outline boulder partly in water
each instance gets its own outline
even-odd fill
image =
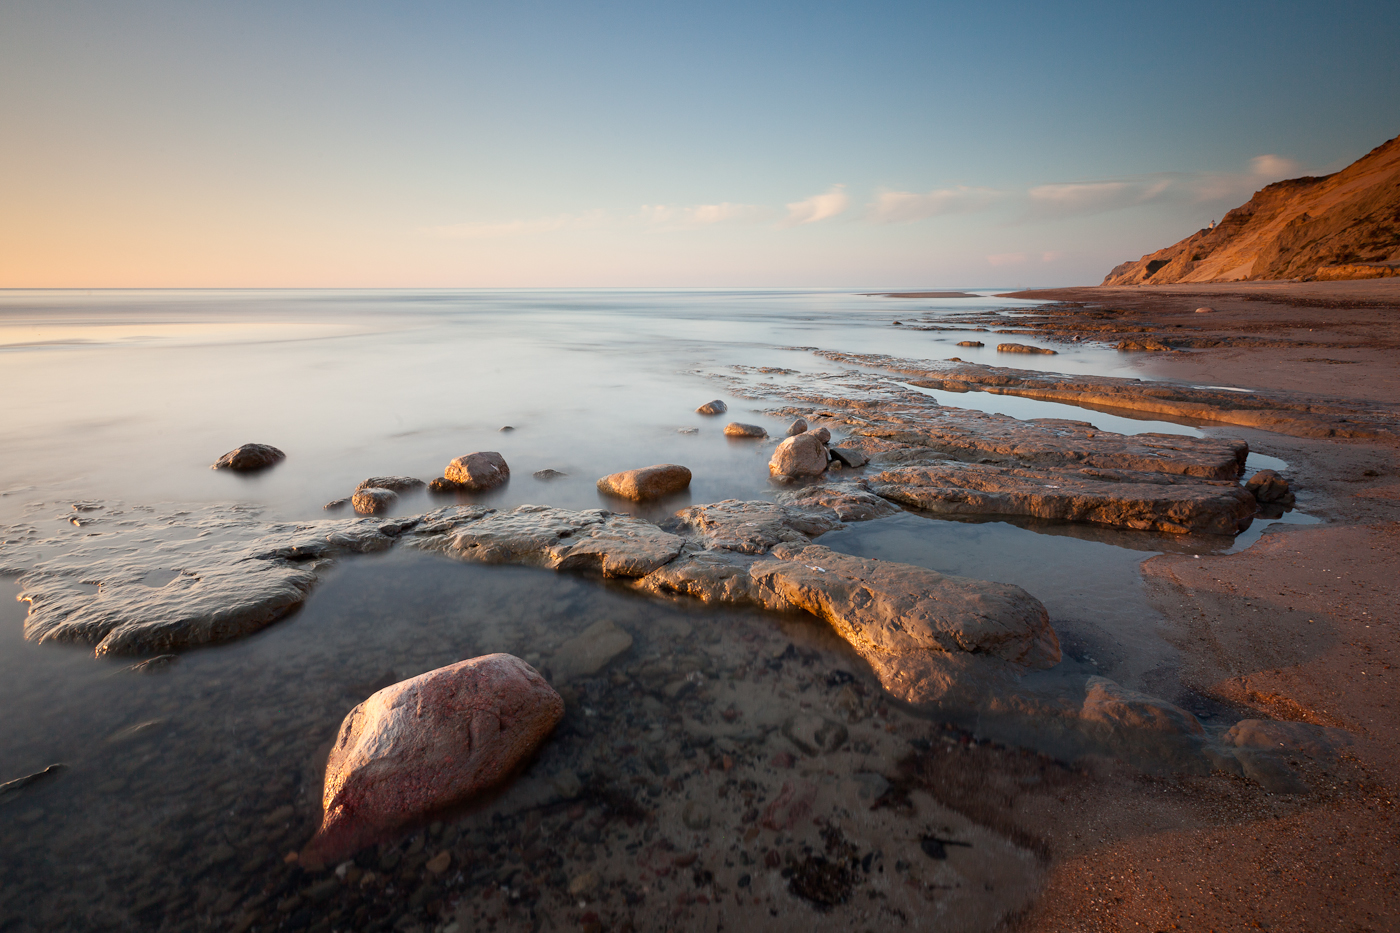
[[[563,701],[538,672],[519,658],[506,654],[494,654],[459,662],[384,688],[357,706],[345,717],[327,763],[323,792],[323,818],[319,830],[302,852],[302,863],[314,866],[335,862],[441,809],[462,802],[505,781],[531,755],[563,716]]]

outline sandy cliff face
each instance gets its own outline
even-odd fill
[[[1328,176],[1293,178],[1264,187],[1247,203],[1229,212],[1214,229],[1203,229],[1173,245],[1115,267],[1101,283],[1108,286],[1277,279],[1350,279],[1400,275],[1400,136],[1381,145],[1340,172]]]

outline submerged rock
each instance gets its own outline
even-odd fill
[[[598,480],[597,488],[602,492],[635,501],[640,501],[680,492],[688,487],[692,478],[691,470],[683,466],[674,464],[659,464],[652,466],[611,474]]]
[[[357,490],[351,499],[356,513],[369,515],[384,512],[390,509],[398,499],[398,494],[390,489],[369,487]]]
[[[463,801],[502,783],[539,745],[563,716],[563,700],[530,665],[509,654],[493,654],[450,665],[380,690],[351,711],[342,724],[325,769],[322,824],[301,855],[302,864],[318,866],[337,861],[438,810]]]
[[[957,346],[970,347],[982,347],[986,345],[982,341],[972,340],[966,340],[957,342]]]
[[[696,410],[697,413],[708,415],[715,415],[727,412],[727,404],[722,400],[716,399],[699,406]]]
[[[503,457],[498,452],[486,451],[470,453],[452,460],[444,471],[444,478],[458,484],[461,488],[471,491],[484,491],[500,485],[510,478],[510,470]]]
[[[547,481],[566,477],[568,474],[552,469],[547,468],[532,473],[533,477],[538,480]]]
[[[633,642],[632,636],[610,620],[603,620],[593,624],[578,635],[565,641],[557,650],[551,662],[551,668],[554,678],[558,682],[595,674],[607,665],[611,660],[629,649]]]
[[[769,435],[765,428],[755,425],[736,422],[730,422],[724,429],[724,435],[731,437],[756,438],[765,438]]]
[[[898,513],[900,509],[889,501],[875,494],[861,482],[848,482],[807,486],[794,490],[780,492],[776,498],[779,502],[810,511],[829,509],[843,522],[870,520]]]
[[[236,448],[224,454],[212,465],[210,469],[231,469],[235,471],[253,471],[271,466],[285,458],[284,451],[266,444],[250,443]]]
[[[805,477],[819,476],[826,471],[828,463],[828,454],[823,442],[816,436],[809,432],[787,438],[779,444],[770,460],[769,469],[772,476],[779,479],[793,479]]]
[[[428,483],[428,489],[430,493],[440,494],[454,493],[468,489],[464,485],[444,477],[438,477]]]

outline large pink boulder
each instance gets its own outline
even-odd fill
[[[341,859],[442,808],[460,802],[504,781],[536,748],[563,716],[563,701],[537,671],[520,659],[508,654],[492,654],[446,666],[380,690],[352,710],[344,719],[327,764],[323,793],[324,812],[321,827],[300,855],[304,865],[324,865]]]

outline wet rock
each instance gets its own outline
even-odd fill
[[[776,497],[777,501],[805,510],[819,512],[824,509],[830,509],[841,522],[866,521],[898,513],[900,509],[871,491],[863,484],[855,482],[807,486],[781,492]]]
[[[532,473],[533,477],[538,480],[547,481],[566,477],[568,474],[552,469],[547,468]]]
[[[769,433],[761,426],[736,422],[730,422],[724,429],[725,436],[747,438],[766,438]]]
[[[560,682],[579,677],[595,674],[617,656],[628,650],[633,642],[632,636],[609,620],[602,620],[593,624],[578,635],[562,643],[551,661],[551,667],[555,680]]]
[[[563,716],[563,701],[535,670],[513,655],[493,654],[444,667],[381,690],[346,715],[327,764],[323,796],[324,815],[320,829],[301,854],[302,865],[321,865],[341,859],[437,809],[461,802],[504,781],[535,749]]]
[[[642,577],[678,556],[685,540],[641,519],[600,510],[571,511],[528,505],[509,511],[449,509],[427,514],[413,539],[413,546],[441,552],[459,559],[498,564],[518,564],[558,570],[595,570],[609,577]]]
[[[453,480],[448,479],[445,477],[441,477],[431,480],[428,484],[428,491],[435,494],[442,494],[455,493],[461,491],[465,491],[467,487]]]
[[[1057,351],[1049,349],[1016,343],[1002,343],[997,345],[997,352],[1002,353],[1012,353],[1035,354],[1055,355]]]
[[[356,512],[360,514],[377,514],[390,510],[398,498],[398,494],[392,490],[376,488],[364,488],[357,491],[351,499]]]
[[[784,722],[781,728],[782,734],[806,755],[813,756],[836,751],[844,745],[848,737],[848,732],[845,726],[815,714],[804,713],[791,717]]]
[[[1123,339],[1116,345],[1116,349],[1121,352],[1170,352],[1173,348],[1162,341],[1150,338],[1143,338],[1139,339]]]
[[[683,427],[677,429],[677,433],[685,435],[694,435],[699,433],[699,429],[692,427]]]
[[[808,422],[804,419],[799,417],[792,422],[786,432],[786,436],[790,437],[805,433],[808,429]]]
[[[1017,669],[1051,667],[1060,660],[1059,644],[1044,607],[1019,587],[939,574],[921,567],[854,557],[814,545],[803,548],[777,547],[773,559],[756,562],[750,569],[752,599],[772,609],[804,610],[825,620],[870,663],[887,692],[911,703],[934,703],[958,693],[977,694],[989,681]]]
[[[435,875],[440,875],[447,871],[451,864],[451,851],[444,849],[425,863],[424,868],[429,872]]]
[[[397,492],[401,492],[422,487],[426,484],[423,481],[413,477],[403,476],[380,476],[368,478],[357,485],[355,492],[371,488],[385,489]]]
[[[222,455],[210,468],[215,469],[231,469],[238,472],[260,470],[276,464],[285,458],[285,454],[277,448],[265,444],[249,443],[236,448]]]
[[[472,452],[457,458],[450,462],[444,472],[444,478],[452,481],[468,491],[482,491],[494,488],[506,482],[510,476],[510,470],[504,459],[497,451]]]
[[[868,478],[871,490],[884,498],[935,513],[974,515],[1008,514],[1164,532],[1234,535],[1248,527],[1254,516],[1253,498],[1235,483],[1204,480],[1179,475],[1108,469],[1049,470],[933,459],[913,466],[884,471]]]
[[[779,543],[804,545],[810,542],[810,538],[828,532],[840,523],[833,518],[799,508],[767,502],[728,499],[712,504],[688,507],[677,512],[676,517],[706,549],[721,549],[760,556]]]
[[[0,784],[0,804],[9,800],[26,788],[55,777],[62,773],[68,766],[62,763],[56,763],[41,770]]]
[[[1245,487],[1259,503],[1275,504],[1288,508],[1294,507],[1296,500],[1295,494],[1291,491],[1288,481],[1276,472],[1266,469],[1257,472],[1246,482]]]
[[[811,428],[807,433],[815,437],[824,445],[830,444],[831,434],[829,429],[825,427]]]
[[[685,553],[641,579],[638,584],[643,589],[658,593],[682,595],[707,603],[738,604],[749,601],[750,595],[749,561],[733,551],[701,551],[696,553]]]
[[[1080,714],[1087,733],[1112,754],[1141,765],[1153,763],[1175,768],[1197,766],[1203,761],[1202,750],[1205,739],[1204,729],[1194,715],[1162,699],[1125,688],[1107,678],[1095,676],[1086,679],[1086,693]]]
[[[1233,753],[1245,777],[1257,783],[1270,793],[1292,795],[1308,793],[1310,789],[1293,768],[1277,755],[1269,752],[1251,748],[1236,748]]]
[[[868,458],[858,450],[851,448],[831,447],[829,451],[832,460],[839,462],[843,466],[849,468],[858,468],[868,463]]]
[[[1301,755],[1320,760],[1330,760],[1339,753],[1353,746],[1354,740],[1351,734],[1345,730],[1301,722],[1285,722],[1251,719],[1240,721],[1224,734],[1222,741],[1225,745],[1245,749],[1253,749],[1285,755]]]
[[[968,340],[964,341],[959,341],[956,345],[966,347],[982,347],[985,345],[983,342],[974,340]]]
[[[770,474],[779,479],[791,479],[818,476],[826,471],[828,463],[828,454],[823,442],[810,432],[787,438],[778,445],[769,463]]]
[[[715,415],[727,412],[727,405],[723,400],[716,399],[699,406],[696,410],[697,413],[708,415]]]
[[[692,478],[691,470],[683,466],[674,464],[659,464],[647,467],[611,474],[598,480],[597,487],[600,492],[635,501],[640,501],[677,493],[688,488]]]
[[[6,548],[6,564],[22,574],[20,598],[31,604],[24,628],[27,640],[95,644],[97,655],[153,655],[236,639],[269,625],[302,603],[328,561],[344,553],[360,553],[392,547],[393,539],[379,533],[376,522],[353,519],[290,524],[261,522],[254,512],[242,507],[213,507],[150,514],[145,518],[103,519],[102,533],[93,537],[81,530]]]
[[[341,509],[351,501],[349,497],[335,499],[328,502],[323,506],[324,510],[332,511]]]
[[[1200,307],[1195,309],[1195,313],[1213,313],[1213,309],[1209,307]]]

